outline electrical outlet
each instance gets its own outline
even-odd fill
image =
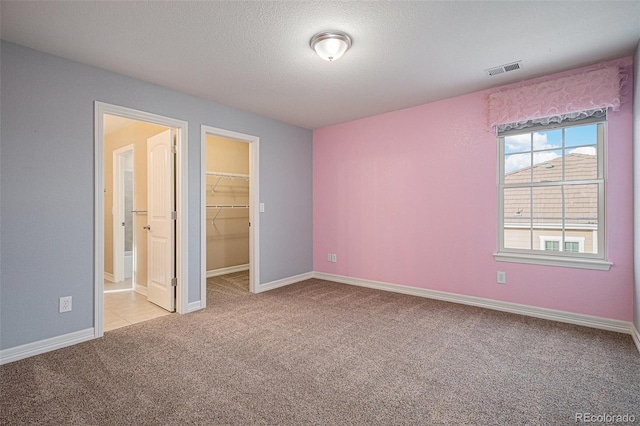
[[[497,283],[500,284],[506,284],[506,272],[501,271],[497,271]]]
[[[331,257],[331,262],[336,263],[337,261],[337,256],[336,254],[332,254]]]
[[[59,313],[68,312],[72,310],[72,296],[67,296],[65,297],[60,297],[59,302]]]

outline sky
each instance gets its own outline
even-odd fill
[[[565,135],[564,150],[565,154],[579,153],[589,155],[596,155],[597,137],[597,124],[585,125],[562,129],[557,129],[532,133],[527,133],[505,137],[505,173],[517,171],[531,166],[531,161],[533,156],[533,165],[549,161],[562,156],[563,150],[562,135],[564,130]]]

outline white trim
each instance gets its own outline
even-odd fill
[[[133,284],[133,290],[136,292],[145,296],[147,295],[147,287],[139,284],[135,282]]]
[[[579,325],[594,328],[629,334],[631,333],[632,323],[623,321],[538,307],[494,300],[446,292],[362,279],[324,273],[314,272],[314,278],[352,285],[405,294],[484,308],[555,321]]]
[[[0,351],[0,365],[16,361],[65,347],[91,340],[94,338],[94,329],[90,328],[30,343],[6,349]]]
[[[250,291],[258,294],[260,285],[260,261],[259,256],[260,252],[259,203],[259,137],[204,125],[203,125],[201,126],[200,163],[201,204],[200,213],[200,299],[201,308],[206,307],[206,281],[207,277],[206,264],[206,135],[215,135],[249,143],[249,219],[250,223],[249,240],[249,271]]]
[[[160,125],[176,129],[176,207],[177,211],[176,228],[176,276],[177,280],[176,303],[176,312],[181,313],[186,313],[188,306],[188,150],[188,122],[102,102],[94,101],[94,168],[95,172],[94,181],[94,280],[94,338],[103,337],[104,331],[104,114],[114,115],[131,119]]]
[[[555,255],[533,254],[501,252],[493,254],[495,260],[505,262],[522,263],[540,265],[565,267],[598,270],[608,271],[614,263],[608,261],[586,257],[582,258]]]
[[[640,333],[638,329],[636,328],[635,324],[632,323],[631,326],[631,334],[634,342],[639,352],[640,352]]]
[[[105,271],[104,274],[104,279],[109,281],[111,282],[115,282],[113,274]]]
[[[187,309],[185,313],[189,313],[194,312],[199,310],[204,309],[204,308],[201,303],[201,301],[195,301],[197,302],[192,302],[188,304]]]
[[[211,270],[206,271],[206,277],[209,278],[222,275],[238,272],[245,271],[250,269],[250,264],[242,264],[244,265],[239,265]]]
[[[273,281],[259,285],[258,289],[254,293],[260,293],[271,290],[281,287],[300,282],[305,280],[314,278],[315,272],[308,272],[305,273],[289,277]]]
[[[120,148],[114,150],[112,154],[112,176],[113,180],[112,201],[112,238],[113,274],[114,282],[120,282],[124,280],[124,230],[120,224],[124,221],[123,212],[124,214],[124,183],[122,176],[124,171],[122,155],[130,153],[133,158],[134,152],[134,144],[129,144]]]

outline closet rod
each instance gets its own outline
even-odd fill
[[[147,210],[131,210],[131,213],[147,213]]]

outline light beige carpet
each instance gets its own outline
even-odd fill
[[[313,279],[257,295],[249,294],[246,272],[209,280],[207,309],[189,315],[173,315],[112,331],[102,338],[0,367],[1,423],[5,425],[24,424],[131,425],[308,425],[421,425],[444,424],[503,425],[524,424],[575,424],[575,413],[633,414],[640,423],[640,357],[630,336],[421,298],[344,285]]]

